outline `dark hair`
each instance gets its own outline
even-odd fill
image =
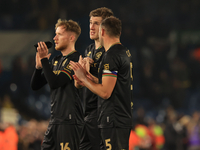
[[[89,17],[93,17],[91,16],[96,17],[102,17],[103,20],[106,18],[114,15],[111,9],[104,7],[100,7],[102,8],[98,8],[90,12]]]
[[[66,31],[70,31],[76,33],[77,37],[75,38],[78,38],[81,33],[81,29],[78,23],[72,20],[64,20],[58,19],[57,24],[56,22],[55,29],[56,29],[60,26],[64,26]]]
[[[121,33],[121,27],[122,29],[121,25],[122,27],[121,21],[117,18],[113,16],[109,17],[103,20],[101,24],[101,27],[105,29],[106,33],[107,34],[112,37],[120,37]]]

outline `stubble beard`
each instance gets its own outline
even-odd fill
[[[62,50],[66,49],[67,45],[66,47],[60,46],[62,47],[57,47],[57,46],[54,48],[58,51],[64,51]]]

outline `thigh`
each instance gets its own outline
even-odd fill
[[[43,141],[41,146],[41,150],[55,150],[55,143],[54,134],[53,136],[54,130],[55,130],[53,125],[48,125],[48,127],[45,133]]]
[[[106,128],[104,129],[100,129],[101,137],[102,142],[101,149],[110,150],[128,150],[129,148],[129,143],[130,129],[128,128]]]
[[[56,139],[56,150],[79,150],[80,139],[80,135],[82,128],[82,126],[78,125],[59,125],[57,126]]]
[[[87,134],[91,143],[92,147],[93,150],[99,150],[100,148],[100,135],[99,130],[97,124],[97,120],[98,119],[94,118],[86,122],[86,128]]]
[[[81,137],[80,142],[79,150],[92,150],[92,146],[89,138],[87,132],[86,126],[85,124],[81,133]]]
[[[100,137],[99,130],[97,126],[97,119],[95,118],[91,118],[93,119],[90,119],[86,121],[85,122],[84,128],[81,135],[80,150],[99,150],[100,148]]]

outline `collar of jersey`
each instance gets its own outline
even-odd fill
[[[77,51],[75,50],[69,53],[69,54],[64,57],[66,57],[74,53],[75,52]]]
[[[121,42],[117,42],[113,44],[112,44],[109,49],[113,46],[119,44],[121,45]]]
[[[99,46],[97,49],[97,50],[103,47],[104,46]]]

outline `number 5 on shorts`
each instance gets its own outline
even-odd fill
[[[61,150],[71,150],[68,146],[69,143],[65,143],[64,147],[62,142],[61,144],[60,142]]]
[[[112,150],[112,145],[108,142],[112,141],[110,139],[106,139],[105,141],[106,147],[109,147],[105,150]]]

